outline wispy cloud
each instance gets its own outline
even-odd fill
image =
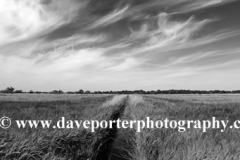
[[[118,8],[114,10],[114,11],[110,13],[105,16],[104,16],[97,20],[92,24],[87,28],[90,29],[106,26],[114,23],[120,20],[125,17],[126,13],[127,9],[128,11],[129,6],[126,6],[122,8]]]
[[[133,51],[137,54],[144,52],[150,51],[156,49],[161,49],[165,50],[167,49],[171,50],[177,46],[179,45],[181,46],[185,46],[190,43],[192,43],[188,41],[193,41],[192,37],[195,34],[204,26],[214,21],[214,20],[207,19],[199,21],[194,20],[194,18],[192,17],[185,21],[169,21],[170,15],[166,13],[163,13],[159,15],[152,21],[156,20],[157,24],[156,26],[150,26],[155,23],[150,23],[143,24],[140,30],[134,31],[130,31],[132,32],[130,36],[125,38],[123,41],[127,43],[135,43],[135,41],[142,40],[137,50]],[[192,46],[187,46],[190,47]]]
[[[45,5],[41,3],[41,0],[30,1],[28,0],[23,0],[19,1],[15,0],[2,0],[0,3],[0,21],[1,25],[0,28],[0,45],[27,39],[27,38],[31,38],[35,36],[40,35],[46,34],[52,31],[62,25],[68,23],[73,19],[75,14],[77,14],[77,10],[79,9],[79,5],[76,5],[76,2],[69,0],[65,1],[61,0],[52,0],[49,5]]]
[[[184,4],[180,11],[183,12],[187,12],[196,10],[206,8],[215,6],[220,5],[224,5],[222,4],[229,3],[237,0],[197,0],[193,1],[187,0],[185,1],[187,2],[185,6]]]
[[[164,67],[171,67],[175,66],[182,65],[182,64],[188,66],[189,64],[190,63],[203,60],[204,59],[216,56],[219,52],[220,51],[208,51],[208,52],[192,53],[184,56],[176,57],[170,57],[168,61],[166,62],[166,66]]]

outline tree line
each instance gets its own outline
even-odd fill
[[[182,89],[180,90],[176,89],[166,90],[153,90],[149,91],[139,90],[131,90],[113,91],[94,91],[92,92],[88,90],[84,91],[85,90],[81,89],[77,91],[71,91],[65,92],[61,90],[54,90],[50,92],[36,91],[31,90],[27,92],[25,92],[21,90],[14,90],[16,89],[12,87],[8,87],[4,90],[1,90],[0,92],[3,93],[25,93],[34,94],[32,93],[39,94],[240,94],[240,90],[227,91],[225,90],[208,90],[210,91],[202,90],[186,90]]]

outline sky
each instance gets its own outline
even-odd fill
[[[120,90],[145,90],[188,89],[212,90],[216,89],[225,90],[240,90],[240,21],[239,16],[240,0],[117,0],[8,0],[0,0],[0,90],[10,86],[27,91],[31,90],[50,91],[54,90],[73,91],[81,89],[93,91]]]

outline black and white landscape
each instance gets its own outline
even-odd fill
[[[235,0],[0,0],[0,160],[240,160],[240,155],[240,54],[240,0]]]

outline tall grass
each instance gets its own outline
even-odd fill
[[[93,133],[88,129],[81,128],[77,129],[19,129],[13,125],[9,130],[0,130],[0,160],[7,160],[14,159],[25,160],[29,159],[38,160],[67,160],[65,159],[72,160],[79,159],[81,160],[94,159],[98,153],[98,149],[102,144],[102,139],[108,136],[109,129],[97,129],[95,133]],[[30,101],[24,102],[4,101],[0,102],[0,114],[11,117],[15,120],[51,120],[55,121],[62,117],[72,120],[108,120],[112,118],[114,114],[120,110],[126,98],[122,96],[121,97],[117,96],[112,98],[108,96],[102,97],[84,97],[77,101],[63,101],[31,102]]]
[[[175,129],[144,129],[139,133],[135,132],[135,136],[133,137],[135,144],[135,150],[132,156],[133,159],[138,160],[231,160],[238,160],[240,157],[240,132],[235,129],[228,129],[223,133],[216,129],[210,129],[205,133],[197,129],[190,129],[185,132],[180,133]],[[214,116],[222,120],[229,119],[231,123],[238,118],[240,113],[239,103],[213,104],[208,104],[202,103],[198,104],[185,101],[160,99],[149,97],[145,98],[138,96],[131,97],[127,108],[128,112],[132,117],[132,119],[143,119],[148,116],[155,120],[162,120],[166,118],[177,120],[187,120],[185,119],[194,120],[204,120],[212,118]]]
[[[0,101],[0,116],[7,116],[13,118],[13,120],[34,120],[40,119],[57,121],[62,117],[72,120],[115,120],[119,118],[129,120],[144,120],[149,117],[153,120],[163,120],[167,118],[171,120],[207,120],[215,117],[220,120],[229,120],[231,124],[240,117],[240,103],[236,101],[230,103],[229,101],[218,103],[218,100],[207,100],[207,103],[202,99],[197,102],[191,100],[178,98],[170,98],[155,96],[148,96],[132,95],[128,98],[123,95],[119,96],[93,96],[74,98],[64,98],[60,102],[58,98],[54,97],[54,101],[49,100],[29,101],[22,100],[20,101]],[[205,134],[199,129],[188,129],[184,132],[179,133],[177,129],[156,129],[151,129],[143,128],[140,133],[136,131],[137,127],[135,124],[134,129],[121,129],[121,133],[127,138],[133,149],[130,153],[129,159],[136,160],[240,160],[240,132],[236,129],[228,129],[222,132],[218,129],[208,129]],[[88,129],[81,128],[77,129],[19,129],[13,125],[9,130],[0,130],[0,160],[10,160],[15,159],[26,160],[30,159],[37,160],[87,160],[104,159],[103,154],[107,149],[106,145],[109,139],[117,132],[116,128],[112,129],[108,128],[99,128],[93,133]]]

